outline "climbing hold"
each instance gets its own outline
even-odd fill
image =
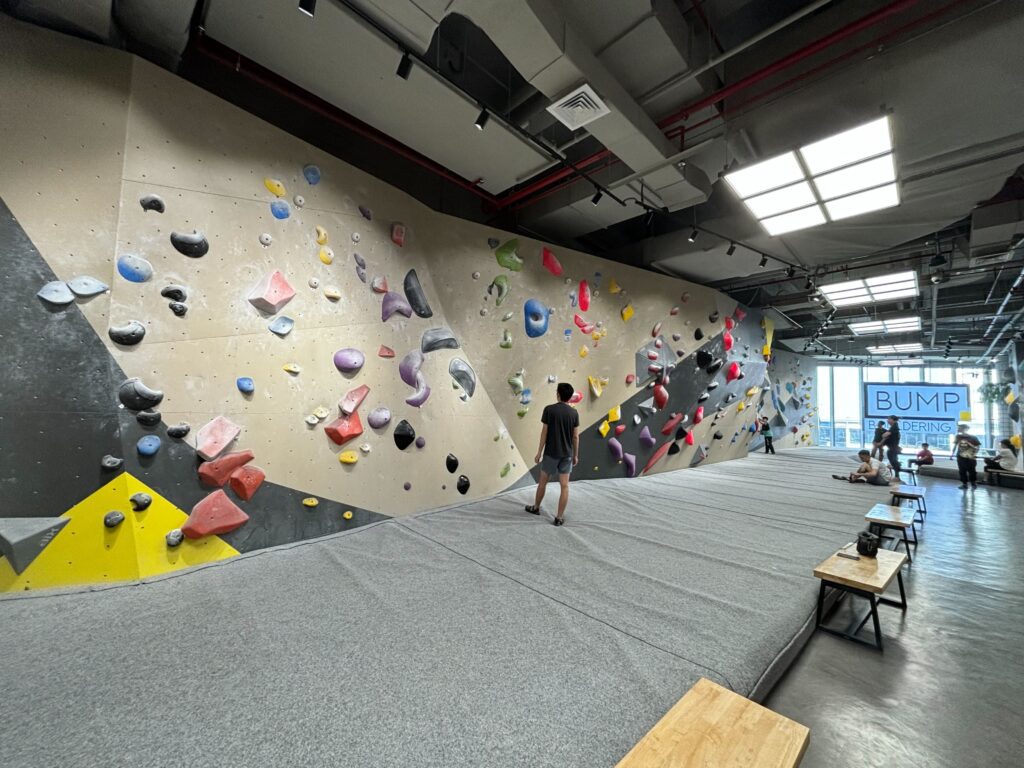
[[[662,322],[657,322],[653,327],[651,331],[651,336],[656,339],[660,334],[662,326]]]
[[[687,303],[689,301],[690,297],[690,293],[688,292],[684,292],[681,296],[681,300],[683,303]]]
[[[293,375],[297,375],[301,372],[301,368],[299,364],[293,362],[289,362],[282,366],[282,370],[288,373]]]
[[[149,427],[155,426],[160,423],[162,417],[158,411],[148,410],[137,412],[136,416],[137,422],[141,425]]]
[[[496,295],[495,305],[500,307],[509,292],[510,288],[507,276],[503,275],[498,275],[492,281],[487,290],[488,295]]]
[[[180,317],[186,315],[188,307],[184,303],[178,302],[170,302],[168,306],[171,310],[173,314]]]
[[[333,359],[335,365],[338,370],[344,373],[354,373],[359,371],[363,366],[365,362],[365,358],[362,352],[353,348],[344,348],[335,352]]]
[[[513,312],[507,312],[501,318],[503,322],[508,320],[515,316]]]
[[[709,399],[710,395],[706,390],[698,396],[697,401],[698,403],[703,402]]]
[[[153,408],[163,400],[163,392],[146,387],[139,378],[134,377],[128,379],[121,384],[118,391],[118,396],[121,403],[130,410],[139,411]]]
[[[506,349],[511,349],[513,345],[513,340],[511,334],[507,328],[503,330],[502,340],[499,343],[499,347]]]
[[[113,342],[126,346],[132,346],[141,342],[146,332],[145,326],[140,322],[136,320],[132,320],[122,326],[113,326],[108,329],[108,335]]]
[[[101,462],[101,466],[105,469],[111,470],[120,468],[124,464],[124,459],[107,454],[102,457]]]
[[[412,485],[410,482],[406,481],[403,485],[403,489],[406,491],[410,491],[412,487]]]
[[[636,380],[635,374],[630,373],[625,376],[625,383],[628,385],[633,384]]]
[[[391,241],[400,247],[404,247],[407,231],[405,225],[394,221],[391,226]]]
[[[700,328],[696,328],[694,332],[694,339],[699,341],[700,340],[704,338],[704,334],[702,330]]]
[[[634,315],[634,310],[631,304],[627,304],[620,310],[620,314],[621,318],[624,322],[628,322]]]
[[[395,443],[399,450],[404,450],[414,442],[416,436],[415,431],[408,421],[402,419],[396,426],[393,433]]]
[[[641,474],[647,473],[652,468],[664,457],[672,443],[670,442],[666,442],[660,446],[652,455],[643,469]]]
[[[259,310],[271,314],[275,314],[294,297],[295,292],[283,274],[278,270],[273,270],[262,279],[250,292],[248,296],[249,303]]]
[[[704,414],[704,407],[699,405],[696,409],[692,422],[694,425],[699,424],[703,420]]]
[[[215,460],[204,462],[198,468],[197,473],[200,480],[204,485],[211,487],[221,487],[227,482],[234,471],[243,466],[253,459],[254,455],[251,450],[246,450],[225,453]]]
[[[741,377],[741,368],[739,363],[734,361],[729,366],[726,372],[726,379],[727,383],[731,382]]]
[[[114,528],[121,524],[124,521],[125,517],[124,513],[117,511],[110,511],[104,516],[103,521],[105,527],[110,528]]]
[[[629,453],[623,453],[623,462],[626,468],[626,477],[633,477],[636,472],[636,455]]]
[[[149,261],[141,257],[130,254],[123,254],[117,258],[117,271],[123,278],[131,282],[141,283],[150,280],[153,274],[153,267]],[[67,294],[71,296],[69,288]],[[68,303],[66,302],[53,302],[56,303]],[[51,283],[48,285],[55,285]]]
[[[518,418],[522,419],[528,414],[529,410],[529,406],[525,406],[517,410],[516,414]]]
[[[421,337],[421,352],[428,353],[441,349],[458,349],[460,345],[450,328],[446,327],[439,327],[426,330]]]
[[[381,317],[382,321],[387,321],[390,317],[396,313],[400,314],[407,318],[411,317],[412,313],[412,307],[403,296],[395,292],[390,291],[384,294],[382,305]]]
[[[370,285],[372,290],[376,293],[382,294],[388,292],[388,287],[386,277],[379,275],[375,275],[371,280]]]
[[[738,412],[742,412],[746,408],[746,404],[744,402],[740,402],[737,406],[737,410]]]
[[[579,353],[578,353],[580,358],[585,358],[589,355],[589,351],[585,345],[580,347]]]
[[[296,194],[293,198],[294,205],[298,208],[302,208],[305,203],[305,199],[302,195]]]
[[[332,442],[338,445],[342,445],[363,433],[363,428],[357,412],[349,414],[345,414],[324,427],[324,431]]]
[[[161,446],[161,439],[156,435],[145,435],[137,440],[137,451],[139,455],[147,457],[155,455],[159,450]]]
[[[583,400],[583,393],[577,390],[573,394],[568,401],[569,404],[577,404]]]
[[[495,257],[498,264],[502,267],[511,271],[517,272],[522,270],[523,266],[523,259],[518,255],[517,251],[519,243],[517,239],[512,239],[503,244],[495,250]]]
[[[644,448],[649,449],[653,447],[656,441],[656,440],[651,433],[649,427],[645,424],[639,436],[639,442]]]
[[[672,415],[668,421],[663,426],[661,432],[664,435],[670,435],[685,418],[684,414],[678,413]]]
[[[269,247],[273,241],[273,237],[268,233],[261,233],[258,237],[259,243],[265,247]]]
[[[469,478],[465,475],[460,475],[457,481],[457,489],[460,494],[465,495],[468,491],[470,487],[470,482]]]
[[[525,331],[528,337],[535,338],[542,336],[547,332],[549,315],[548,308],[543,305],[539,300],[531,298],[525,302],[524,309],[525,327]]]
[[[265,188],[278,198],[282,197],[286,195],[285,187],[281,181],[273,178],[265,177],[263,181]]]
[[[312,415],[316,417],[319,422],[326,418],[330,413],[326,407],[322,406],[317,406],[319,407],[315,408]]]
[[[165,537],[165,542],[169,548],[174,548],[180,545],[184,539],[184,534],[181,529],[175,528],[168,532]]]
[[[191,258],[198,258],[204,256],[209,250],[209,244],[203,233],[195,230],[191,233],[184,233],[172,232],[170,236],[170,241],[173,247],[180,253]]]
[[[341,292],[337,287],[333,286],[325,286],[323,293],[326,298],[331,301],[337,301],[341,299]]]
[[[385,427],[391,421],[391,411],[386,407],[377,407],[370,412],[367,418],[369,424],[371,428],[378,429]]]
[[[620,420],[621,416],[621,405],[616,405],[608,411],[608,421],[613,422]]]
[[[207,496],[194,506],[187,520],[181,527],[182,534],[191,539],[196,539],[205,536],[226,533],[236,529],[248,521],[249,516],[230,500],[222,489],[218,489]]]
[[[139,200],[139,204],[145,212],[153,211],[161,214],[165,212],[165,204],[163,200],[159,195],[153,194],[148,194],[143,196]]]
[[[85,298],[97,295],[109,290],[109,286],[102,282],[90,276],[77,276],[67,282],[67,286],[76,296]]]
[[[726,330],[732,330],[735,326],[735,320],[731,317],[727,317],[724,319],[724,323]]]
[[[399,374],[402,381],[416,390],[414,394],[407,398],[405,402],[410,406],[419,407],[428,399],[431,391],[421,370],[424,360],[424,354],[419,350],[414,349],[403,358],[399,365]]]
[[[719,313],[717,310],[709,313],[708,318],[709,322],[713,324],[717,322],[719,318]]]
[[[196,446],[196,452],[203,459],[208,461],[216,458],[240,433],[241,428],[222,415],[219,415],[204,425],[197,433]]]
[[[615,435],[618,436],[624,432],[626,428],[626,424],[619,424],[615,426],[614,431]]]
[[[334,259],[334,254],[333,249],[328,246],[320,246],[318,253],[318,257],[321,262],[326,265],[332,264]]]
[[[714,358],[710,353],[705,350],[698,350],[695,357],[696,364],[700,368],[705,368],[710,365]]]
[[[591,291],[588,283],[585,279],[580,281],[578,289],[578,303],[580,310],[585,312],[589,310],[591,298]]]
[[[372,211],[367,207],[363,205],[359,205],[358,208],[360,215],[362,215],[365,220],[372,221]]]
[[[562,275],[563,269],[559,261],[552,251],[546,247],[542,247],[542,266],[554,276],[558,277]]]
[[[328,232],[322,225],[315,225],[315,240],[318,245],[326,245],[328,242]]]
[[[266,476],[264,471],[258,467],[251,465],[247,465],[237,468],[230,476],[230,486],[235,495],[245,501],[249,501],[261,485]]]
[[[684,440],[687,445],[694,445],[694,437],[692,431],[689,431],[685,436]]]
[[[679,313],[679,308],[680,307],[676,306],[671,308],[669,312],[670,316],[677,316]]]
[[[615,295],[619,294],[623,290],[614,277],[610,277],[608,284],[608,290],[610,294]]]
[[[424,318],[432,317],[433,313],[430,307],[423,289],[415,269],[411,269],[406,275],[403,282],[404,293],[409,304],[417,316]]]
[[[457,470],[459,465],[459,461],[457,457],[453,454],[449,453],[446,458],[446,467],[449,473],[454,474]]]
[[[270,211],[275,219],[282,220],[289,218],[290,214],[290,205],[284,200],[275,200],[270,203]]]
[[[132,506],[133,511],[140,512],[146,510],[152,503],[152,498],[148,493],[139,492],[132,495],[129,500]]]
[[[415,441],[415,444],[418,449],[424,448],[426,444],[426,439],[422,436],[418,436]]]
[[[341,400],[339,400],[338,406],[342,414],[348,415],[356,411],[367,395],[370,391],[370,387],[364,384],[352,389],[347,392]]]
[[[653,397],[655,405],[659,410],[664,408],[668,401],[669,397],[668,390],[660,383],[653,388]]]
[[[252,394],[255,390],[254,380],[250,377],[240,377],[236,379],[236,385],[239,391],[244,394]]]
[[[315,415],[311,414],[306,416],[304,420],[307,425],[311,427],[315,427],[320,421]]]
[[[372,451],[371,447],[369,443],[363,442],[359,447],[360,451],[364,454],[368,454]]]
[[[488,314],[488,309],[485,307],[480,309],[479,314],[482,316],[487,316]]]
[[[728,352],[732,350],[734,345],[734,340],[732,334],[728,331],[723,332],[723,346],[724,350]]]
[[[309,164],[302,168],[303,176],[310,185],[314,185],[318,184],[321,178],[321,172],[317,165]]]
[[[309,508],[313,508],[319,505],[319,500],[315,497],[305,497],[302,501],[303,505]]]
[[[340,452],[338,458],[340,463],[349,465],[356,464],[359,459],[358,452],[351,450]]]
[[[507,377],[507,381],[512,391],[513,395],[521,395],[525,388],[524,375],[524,371],[521,369]]]
[[[294,326],[294,320],[287,316],[281,316],[273,319],[268,325],[268,329],[273,333],[279,336],[284,337],[290,333]]]
[[[591,393],[593,397],[598,398],[603,394],[604,386],[608,384],[608,380],[600,377],[588,376],[587,378]]]
[[[353,512],[350,510],[346,510],[346,511],[342,513],[342,518],[346,520],[350,520],[353,519]]]
[[[458,385],[462,387],[467,396],[472,397],[475,391],[476,381],[477,381],[475,372],[471,366],[465,361],[456,357],[451,360],[449,364],[449,373]]]
[[[168,436],[172,438],[181,439],[188,435],[190,428],[190,424],[183,422],[181,422],[174,426],[168,427],[167,432]]]
[[[623,458],[623,448],[620,442],[617,438],[613,437],[606,442],[613,457],[617,461],[621,461]]]
[[[16,517],[14,518],[0,518],[0,554],[4,555],[15,573],[21,574],[70,521],[69,517],[50,518]]]
[[[741,322],[745,319],[746,315],[746,311],[741,308],[737,306],[733,314],[735,318],[736,322]]]
[[[161,296],[177,302],[184,302],[187,298],[187,291],[185,287],[177,284],[169,284],[160,291]]]
[[[497,248],[500,243],[500,240],[492,237],[487,239],[487,243],[489,248],[493,249]]]
[[[716,374],[721,368],[725,362],[720,358],[716,358],[712,363],[705,368],[706,373],[710,375]]]

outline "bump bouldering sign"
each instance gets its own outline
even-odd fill
[[[902,420],[956,423],[961,413],[971,410],[969,388],[965,385],[957,385],[918,383],[864,383],[864,419],[884,419],[893,414]]]

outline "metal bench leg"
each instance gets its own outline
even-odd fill
[[[908,564],[912,564],[912,557],[910,551],[910,542],[907,535],[907,529],[903,527],[902,532],[902,539],[906,552],[908,560]]]

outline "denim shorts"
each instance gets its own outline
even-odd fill
[[[558,458],[544,455],[541,464],[541,470],[550,476],[563,475],[571,474],[572,464],[572,457]]]

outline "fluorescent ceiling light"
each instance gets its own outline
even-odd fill
[[[899,273],[818,286],[820,290],[834,307],[838,307],[880,302],[919,295],[916,272],[908,271]]]
[[[809,184],[805,180],[798,183],[746,199],[745,204],[758,219],[770,217],[784,212],[816,204],[816,200]]]
[[[809,207],[761,220],[761,223],[769,234],[773,236],[792,231],[809,228],[826,222],[825,217],[820,207],[816,204]]]
[[[814,184],[823,200],[829,200],[896,181],[896,175],[893,154],[886,155],[851,166],[814,178]]]
[[[800,148],[800,154],[809,170],[814,176],[879,155],[892,151],[892,145],[888,117],[884,117]]]
[[[866,348],[869,353],[874,355],[889,354],[895,354],[919,352],[923,351],[922,343],[916,342],[915,343],[875,346],[870,346]]]
[[[886,320],[858,322],[849,324],[849,328],[855,335],[867,335],[885,333],[901,333],[921,330],[922,325],[920,317],[904,317]]]
[[[804,174],[793,151],[726,175],[725,179],[742,199],[804,179]]]
[[[869,212],[899,205],[899,195],[896,183],[884,186],[850,195],[826,202],[826,206],[829,216],[833,221],[847,218]]]
[[[912,366],[922,366],[924,362],[920,359],[908,359],[890,359],[878,361],[881,366],[891,367]]]

